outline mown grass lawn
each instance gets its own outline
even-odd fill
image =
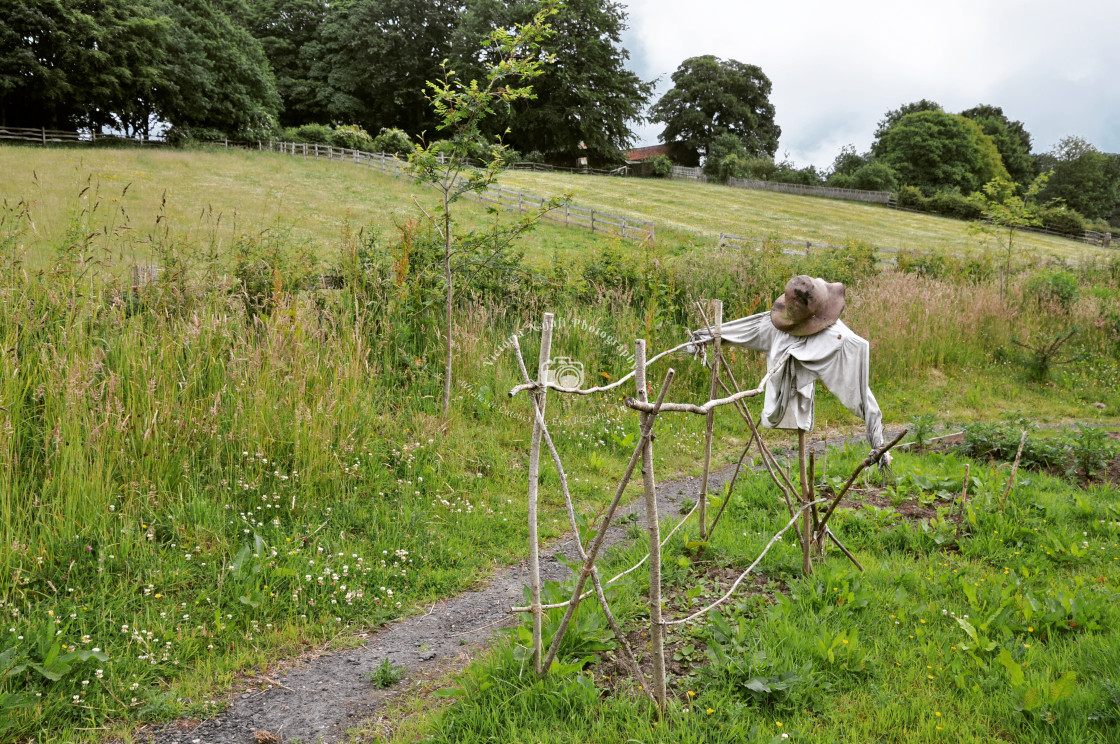
[[[900,455],[885,489],[872,487],[839,512],[836,531],[867,569],[862,574],[833,549],[808,579],[801,575],[801,553],[791,533],[763,560],[756,583],[747,582],[730,602],[697,623],[675,628],[668,638],[671,703],[660,721],[630,683],[605,662],[614,653],[588,650],[613,638],[593,601],[582,604],[566,661],[586,667],[533,682],[516,637],[477,663],[450,688],[453,702],[440,712],[406,722],[393,741],[486,742],[993,742],[1113,742],[1120,732],[1120,490],[1100,485],[1083,488],[1047,475],[1023,472],[1004,509],[998,506],[1008,477],[1007,469],[971,462],[970,500],[959,528],[950,515],[963,483],[966,460],[953,454]],[[675,538],[665,555],[666,619],[681,618],[718,597],[789,517],[765,474],[738,487],[711,549],[702,558],[682,548],[693,534]],[[613,592],[612,606],[637,634],[645,621],[645,580],[640,573]],[[837,485],[864,453],[855,448],[831,453],[819,485]],[[644,552],[640,544],[612,555],[605,576],[633,563]],[[554,611],[545,633],[554,630],[560,611]]]
[[[969,252],[998,247],[999,239],[970,232],[969,223],[944,217],[893,210],[883,206],[814,197],[742,189],[687,180],[633,179],[509,170],[500,177],[503,185],[549,196],[571,192],[576,203],[598,204],[605,210],[656,223],[657,227],[691,235],[698,244],[715,246],[720,233],[816,242],[841,245],[850,240],[865,240],[878,249]],[[1016,234],[1017,253],[1071,257],[1111,255],[1107,250],[1048,235]]]
[[[122,148],[53,148],[0,146],[0,168],[13,176],[0,185],[0,198],[13,202],[27,198],[37,226],[29,265],[36,270],[46,265],[51,248],[68,233],[77,195],[88,185],[97,192],[103,211],[124,207],[128,220],[118,220],[113,229],[148,230],[159,219],[175,231],[227,248],[244,233],[285,230],[323,256],[334,256],[344,226],[393,234],[398,224],[420,217],[412,196],[431,209],[435,194],[402,179],[350,163],[259,152]],[[965,222],[852,202],[748,190],[682,180],[635,179],[508,171],[499,177],[502,185],[544,196],[573,195],[573,203],[655,223],[658,245],[670,250],[714,250],[720,232],[840,245],[853,240],[866,241],[876,248],[973,253],[992,249],[1000,239],[974,233]],[[582,261],[609,237],[545,222],[522,243],[530,261],[543,266],[559,258]],[[1115,253],[1052,236],[1021,234],[1016,237],[1018,256],[1107,257]],[[478,227],[490,218],[483,204],[466,199],[458,207],[464,227]],[[134,244],[130,262],[150,261],[152,252]],[[633,242],[620,243],[628,252]]]

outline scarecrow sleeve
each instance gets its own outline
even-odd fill
[[[777,330],[770,321],[770,313],[767,311],[736,320],[723,323],[721,327],[722,343],[768,353],[771,349]],[[706,327],[692,333],[691,340],[693,347],[686,350],[691,353],[695,353],[712,340],[712,334]]]

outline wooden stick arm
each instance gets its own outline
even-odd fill
[[[544,383],[543,387],[559,392],[580,395],[588,395],[612,390],[620,386],[632,378],[636,372],[632,371],[623,377],[608,385],[589,388],[574,388],[566,387],[550,382]],[[528,390],[534,390],[542,386],[539,382],[527,382],[514,387],[508,392],[509,397],[515,397],[518,393]],[[670,354],[682,350],[692,342],[687,342],[660,353],[647,361],[645,365],[647,368],[660,359]]]
[[[764,392],[765,388],[771,377],[783,367],[789,357],[785,357],[770,370],[766,374],[755,389],[739,392],[723,398],[710,400],[702,405],[666,402],[662,404],[660,411],[686,412],[701,415],[706,415],[711,411],[719,407],[733,404],[740,400],[756,396]],[[626,406],[634,410],[648,413],[652,411],[651,404],[638,401],[630,396],[623,401]]]

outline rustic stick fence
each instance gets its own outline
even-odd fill
[[[862,571],[861,564],[828,527],[828,519],[863,469],[878,461],[905,436],[905,430],[884,447],[874,451],[858,466],[841,490],[830,497],[816,496],[812,453],[806,466],[805,432],[799,432],[800,487],[795,487],[763,440],[744,401],[762,394],[771,378],[788,363],[788,356],[774,361],[756,388],[742,391],[721,351],[722,303],[711,300],[712,323],[701,305],[700,309],[712,340],[709,344],[711,372],[708,399],[703,405],[666,401],[676,371],[669,367],[652,403],[647,396],[647,369],[659,360],[690,345],[684,344],[647,359],[645,340],[635,340],[635,370],[608,385],[591,388],[568,388],[548,379],[548,365],[552,353],[553,313],[544,313],[536,379],[532,381],[516,338],[511,345],[523,382],[510,390],[511,397],[528,390],[534,416],[529,455],[528,501],[530,604],[509,611],[531,613],[533,670],[540,677],[549,672],[580,602],[594,595],[618,641],[624,663],[640,688],[661,713],[666,705],[664,629],[696,620],[729,600],[737,588],[787,530],[794,529],[801,547],[803,573],[811,574],[813,555],[823,555],[826,538]],[[671,537],[698,511],[702,543],[709,540],[729,499],[747,453],[754,445],[788,509],[789,519],[722,597],[684,618],[666,620],[661,614],[661,551]],[[547,390],[565,394],[588,395],[615,390],[633,377],[636,396],[625,398],[624,405],[639,414],[640,435],[610,503],[587,549],[583,545],[564,469],[544,416]],[[652,671],[648,681],[610,608],[596,567],[606,535],[640,459],[649,547],[643,558],[605,583],[611,584],[649,562],[649,632]],[[698,503],[663,539],[660,533],[653,455],[654,425],[660,415],[681,411],[706,416],[703,482]],[[560,486],[581,565],[569,601],[542,605],[538,524],[541,443],[547,447],[559,475]],[[706,514],[715,410],[732,405],[750,427],[751,435],[718,512],[709,525]],[[546,653],[542,635],[544,610],[565,609]],[[725,392],[724,398],[715,398],[717,386]],[[583,591],[589,579],[593,589]],[[823,515],[817,508],[829,505]]]

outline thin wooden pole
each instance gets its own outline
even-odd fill
[[[530,399],[533,405],[536,425],[541,429],[543,440],[549,451],[557,471],[574,540],[581,561],[587,562],[587,554],[580,539],[577,520],[564,468],[558,452],[552,440],[543,417],[543,411],[539,408],[540,402],[535,396]],[[635,679],[652,703],[656,703],[642,673],[628,641],[609,606],[596,568],[593,565],[591,575],[594,593],[612,630],[615,634],[623,653],[623,658]],[[510,338],[520,373],[524,381],[529,383],[530,379],[516,336]]]
[[[805,444],[806,434],[805,430],[798,429],[798,460],[801,490],[800,494],[802,503],[807,504],[811,503],[806,461],[806,448]],[[803,574],[808,577],[812,572],[810,547],[812,539],[811,534],[811,509],[806,509],[802,514],[802,524],[803,536],[802,542],[803,554]]]
[[[647,437],[643,448],[642,459],[642,472],[650,550],[649,574],[650,639],[652,650],[652,674],[653,694],[660,709],[664,711],[666,694],[665,687],[664,653],[661,605],[661,556],[659,522],[654,475],[652,437]],[[638,401],[647,402],[646,375],[646,348],[644,338],[635,341],[635,379]],[[647,424],[647,414],[639,414],[643,426]]]
[[[1027,437],[1027,431],[1023,429],[1020,443],[1012,466],[1010,478],[1007,486],[1000,503],[1000,512],[1002,513],[1005,507],[1006,502],[1014,484],[1021,456]]]
[[[533,647],[533,667],[536,674],[541,675],[542,637],[541,581],[540,576],[538,518],[539,462],[542,429],[534,418],[530,450],[528,498],[529,559],[531,598],[533,621],[532,643]],[[550,357],[554,314],[545,312],[542,328],[542,335],[538,365],[538,382],[544,383]],[[547,387],[542,386],[533,392],[535,404],[543,415],[545,407]]]
[[[746,456],[749,452],[751,447],[754,442],[754,434],[752,434],[738,462],[735,470],[726,490],[726,495],[710,525],[708,532],[708,539],[710,540],[719,521],[731,498],[736,481],[741,469]]]
[[[709,488],[711,455],[715,412],[713,408],[706,416],[705,443],[701,492],[699,496],[699,508],[698,517],[700,541],[706,541],[708,536],[706,510]],[[708,400],[714,399],[716,393],[720,362],[722,314],[722,301],[714,299],[710,301],[713,320],[708,329],[713,338],[713,357],[710,363],[711,369]]]
[[[560,644],[581,599],[584,586],[592,571],[601,549],[615,512],[643,452],[647,441],[652,435],[652,427],[676,372],[671,367],[667,372],[651,412],[644,418],[644,424],[641,428],[641,434],[597,533],[588,550],[588,556],[577,578],[573,593],[564,616],[550,646],[548,653],[542,663],[542,669],[547,670],[558,651]]]
[[[955,532],[955,537],[959,539],[961,532],[961,524],[963,521],[963,511],[968,489],[970,474],[970,464],[966,463],[963,486],[961,494],[959,498],[958,513],[958,523]]]

